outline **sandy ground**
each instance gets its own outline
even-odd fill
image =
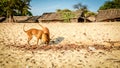
[[[51,35],[51,39],[52,39],[49,45],[48,46],[41,44],[41,41],[39,41],[39,45],[35,45],[36,43],[36,39],[33,35],[33,38],[30,43],[33,45],[28,45],[27,42],[27,36],[23,31],[23,23],[17,23],[13,24],[7,23],[1,23],[0,26],[0,68],[120,68],[120,25],[119,21],[118,23],[113,22],[115,23],[45,23],[43,24],[42,22],[42,25],[48,27],[50,31]],[[36,23],[30,23],[32,24],[25,23],[26,25],[25,29],[27,30],[31,28],[34,28],[41,29],[39,25]]]

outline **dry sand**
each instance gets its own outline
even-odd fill
[[[113,22],[115,23],[43,23],[45,24],[41,23],[41,24],[49,28],[50,30],[51,35],[52,39],[49,46],[48,46],[41,44],[41,41],[39,41],[39,45],[35,45],[36,41],[36,40],[35,36],[30,43],[33,45],[27,45],[27,36],[23,31],[23,23],[17,23],[13,24],[7,23],[1,23],[0,26],[0,68],[120,68],[120,25],[119,21],[118,23]],[[41,29],[39,25],[36,23],[30,23],[32,24],[25,23],[26,25],[25,29],[27,30],[31,28],[34,28]]]

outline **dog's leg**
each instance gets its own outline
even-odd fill
[[[28,38],[28,42],[29,46],[31,44],[29,43],[32,38],[33,37],[29,35]]]
[[[38,45],[39,40],[41,36],[39,33],[36,35],[35,35],[37,39],[37,44],[35,45]]]
[[[37,44],[35,45],[38,45],[39,39],[38,37],[37,39]]]

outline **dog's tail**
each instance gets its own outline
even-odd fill
[[[26,32],[24,28],[25,26],[25,25],[24,23],[23,30],[25,32]]]
[[[38,23],[40,27],[44,29],[44,27],[40,24]]]

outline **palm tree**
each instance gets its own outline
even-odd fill
[[[32,13],[28,10],[30,10],[29,6],[30,8],[30,1],[32,0],[23,0],[19,2],[20,7],[19,5],[18,8],[20,12],[21,15],[32,15]]]
[[[1,9],[0,10],[2,10],[2,12],[0,11],[1,14],[0,15],[4,16],[2,15],[5,15],[8,19],[9,17],[9,22],[15,22],[14,18],[12,17],[15,15],[32,15],[32,13],[28,10],[30,10],[29,6],[30,8],[30,1],[32,0],[0,0],[0,8],[3,8]]]
[[[4,7],[7,14],[8,19],[9,17],[8,21],[11,22],[15,22],[14,18],[13,18],[16,7],[16,3],[15,5],[16,1],[17,0],[6,0],[6,5],[7,3],[6,7]]]
[[[6,16],[6,12],[4,12],[4,8],[2,7],[4,7],[4,3],[0,0],[0,16]]]

